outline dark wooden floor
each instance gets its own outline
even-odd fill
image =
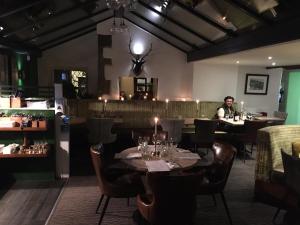
[[[17,181],[11,185],[1,186],[0,189],[0,225],[44,225],[58,197],[64,182],[52,180],[53,181],[31,181],[25,180],[27,181]]]

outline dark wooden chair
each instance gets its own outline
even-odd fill
[[[191,141],[194,145],[194,149],[196,153],[198,147],[206,148],[210,149],[215,139],[215,132],[217,127],[218,121],[219,120],[200,120],[196,119],[194,120],[195,130],[195,134],[191,136]]]
[[[101,194],[100,200],[96,210],[97,213],[105,196],[106,200],[103,207],[98,224],[100,225],[102,221],[108,205],[110,198],[127,198],[136,197],[140,193],[144,193],[143,186],[139,174],[135,173],[130,173],[114,176],[111,175],[114,174],[109,172],[109,166],[105,164],[104,152],[102,145],[96,149],[93,147],[90,148],[90,152],[97,179]]]
[[[152,193],[147,195],[138,195],[137,200],[137,206],[140,213],[145,220],[152,225],[164,225],[168,224],[177,225],[185,225],[192,224],[195,211],[196,211],[196,199],[195,197],[199,186],[202,181],[203,173],[169,175],[169,172],[157,172],[155,173],[147,173],[147,181]]]
[[[167,118],[163,118],[165,119],[161,119],[160,123],[162,127],[162,129],[168,133],[168,137],[169,139],[172,138],[176,143],[180,143],[182,136],[182,129],[184,126],[184,121],[183,119]]]
[[[246,154],[248,153],[252,154],[254,145],[256,144],[257,134],[257,132],[258,130],[267,126],[267,121],[253,120],[245,120],[244,125],[244,129],[243,133],[239,134],[237,134],[237,140],[241,142],[243,144],[242,147],[244,149],[242,149],[244,157],[243,156],[244,163],[246,159]],[[247,144],[251,144],[251,147],[249,151],[246,147]]]
[[[236,153],[236,149],[232,145],[224,143],[219,142],[215,142],[212,147],[212,149],[214,156],[214,160],[211,166],[206,169],[205,178],[205,182],[198,189],[198,195],[212,195],[214,199],[216,205],[215,194],[220,194],[229,220],[230,224],[232,224],[232,220],[224,194],[224,189],[226,185],[233,163]]]
[[[152,129],[144,129],[140,130],[132,130],[132,139],[137,146],[138,144],[138,138],[141,137],[147,137],[149,140],[148,144],[154,144],[153,139],[154,130]],[[160,140],[167,140],[168,136],[168,132],[166,131],[158,130],[157,133],[157,139]]]

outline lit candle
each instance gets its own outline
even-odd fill
[[[197,99],[196,102],[197,106],[196,104],[196,109],[198,113],[199,107],[199,99]]]
[[[152,101],[156,101],[156,99],[154,98],[152,98]]]
[[[99,95],[98,100],[101,101],[102,99],[101,95],[100,97]]]
[[[104,111],[106,111],[107,99],[104,99]]]
[[[166,110],[168,110],[168,105],[169,99],[168,98],[165,100],[166,104]]]
[[[243,110],[244,102],[242,100],[241,103],[241,113]]]
[[[131,93],[130,95],[129,93],[129,99],[133,98],[132,97]]]
[[[155,127],[155,132],[154,133],[156,137],[157,134],[157,129],[158,117],[154,117]]]
[[[124,97],[120,97],[122,98],[119,100],[124,101]]]

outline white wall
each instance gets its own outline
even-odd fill
[[[188,64],[186,61],[186,55],[182,52],[148,33],[127,21],[126,22],[129,28],[129,32],[122,34],[119,33],[112,36],[112,48],[105,49],[104,56],[112,58],[112,66],[106,68],[106,79],[111,79],[112,95],[118,95],[118,77],[123,76],[134,75],[130,72],[132,63],[131,60],[132,57],[129,52],[129,47],[130,35],[132,39],[132,46],[137,42],[143,43],[146,53],[152,42],[152,50],[146,59],[146,63],[144,65],[144,71],[139,77],[158,78],[158,98],[162,99],[169,98],[169,99],[188,98],[192,98],[192,64]],[[109,20],[97,25],[97,33],[102,34],[108,34],[112,24],[112,20]]]
[[[247,111],[254,112],[258,112],[263,111],[268,113],[268,115],[272,115],[274,111],[278,110],[278,96],[282,74],[283,70],[279,68],[275,69],[270,69],[268,70],[262,67],[236,65],[220,64],[214,64],[205,62],[195,62],[193,66],[194,67],[193,74],[193,98],[205,101],[223,101],[224,97],[228,95],[235,97],[236,102],[240,103],[242,101],[246,102],[244,106]],[[244,92],[246,76],[247,73],[258,74],[269,74],[269,82],[267,95],[245,95]]]
[[[237,85],[238,67],[230,65],[223,65],[211,64],[199,62],[195,62],[193,66],[193,98],[202,101],[223,101],[224,97],[229,95],[232,96],[236,96]]]
[[[250,112],[266,112],[272,116],[274,111],[277,111],[279,106],[278,100],[278,96],[280,87],[281,78],[283,70],[280,68],[267,70],[265,67],[243,66],[238,67],[238,80],[237,93],[236,98],[238,102],[243,101],[245,102],[245,109]],[[254,95],[244,94],[246,75],[247,73],[252,74],[269,74],[269,81],[267,95]]]
[[[145,47],[147,50],[151,42],[153,46],[153,50],[147,58],[144,67],[144,72],[139,76],[142,76],[158,78],[158,97],[161,99],[170,98],[168,99],[186,98],[188,99],[192,97],[192,64],[186,63],[186,54],[162,41],[127,21],[126,22],[132,35],[133,42],[138,41],[145,43]],[[43,56],[38,61],[39,85],[53,85],[53,73],[54,69],[82,69],[87,71],[88,77],[89,92],[96,94],[97,90],[97,37],[96,32],[93,32],[43,52]],[[118,78],[121,76],[126,76],[130,75],[131,65],[131,56],[129,52],[128,45],[130,36],[127,32],[123,34],[114,34],[112,41],[112,48],[106,48],[103,56],[112,58],[112,66],[106,66],[105,71],[106,79],[111,80],[111,98],[118,98],[119,89],[118,88]],[[111,19],[97,25],[97,33],[108,34],[112,23]]]

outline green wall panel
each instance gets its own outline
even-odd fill
[[[300,124],[300,72],[290,72],[289,75],[288,87],[287,104],[287,108],[286,110],[288,114],[287,121],[286,119],[286,124]]]

